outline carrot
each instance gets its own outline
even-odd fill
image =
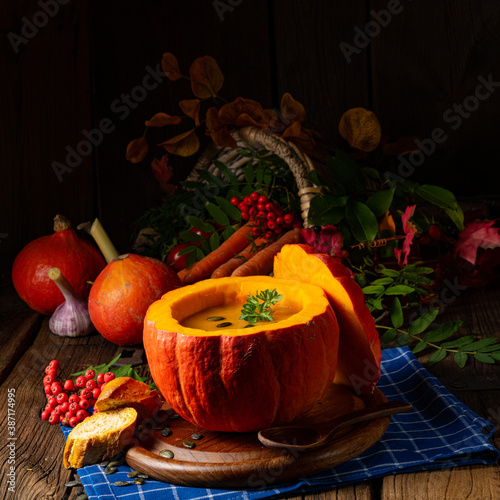
[[[247,222],[237,230],[225,241],[216,249],[211,252],[202,259],[196,263],[190,268],[183,281],[184,284],[190,284],[209,277],[215,269],[228,260],[232,258],[241,251],[248,245],[248,239],[254,226],[253,223]]]
[[[189,269],[185,268],[180,271],[177,272],[177,274],[182,284],[184,277],[185,277],[189,271]]]
[[[236,268],[230,276],[244,276],[265,275],[269,275],[273,269],[274,257],[281,249],[284,245],[289,244],[298,243],[300,239],[300,230],[297,228],[289,231],[276,241],[267,247],[255,254],[250,260]]]
[[[233,271],[238,267],[251,258],[256,252],[256,247],[259,247],[265,244],[268,240],[264,238],[257,238],[253,243],[249,245],[237,255],[231,259],[226,262],[222,264],[212,272],[211,278],[219,278],[223,277],[230,276]]]

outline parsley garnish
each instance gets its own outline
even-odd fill
[[[282,299],[282,295],[278,294],[276,289],[271,290],[268,289],[258,292],[255,295],[249,294],[247,300],[242,309],[240,319],[244,320],[251,324],[255,324],[258,320],[263,321],[273,321],[271,305],[274,305]]]

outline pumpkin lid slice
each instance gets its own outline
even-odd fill
[[[220,335],[237,336],[256,333],[263,330],[281,329],[296,324],[306,323],[324,312],[330,305],[325,293],[321,287],[296,281],[263,276],[251,276],[247,277],[230,277],[213,280],[209,279],[171,291],[150,306],[146,315],[147,320],[154,321],[157,329],[171,331],[192,336],[216,336]],[[276,290],[283,298],[275,305],[271,306],[273,321],[259,321],[253,324],[239,318],[244,304],[249,296],[265,290]]]

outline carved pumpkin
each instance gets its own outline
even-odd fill
[[[269,426],[289,423],[312,407],[332,383],[336,371],[338,340],[338,325],[331,307],[322,289],[317,286],[262,276],[249,277],[234,277],[206,280],[169,292],[150,306],[145,318],[143,341],[152,377],[165,398],[180,416],[205,430],[246,432],[258,430]],[[283,297],[280,304],[297,310],[293,315],[275,322],[259,321],[252,328],[215,328],[211,330],[185,326],[185,322],[194,315],[217,306],[227,305],[241,308],[249,295],[267,289],[276,289]]]
[[[364,301],[364,295],[359,285],[355,282],[347,268],[337,259],[327,254],[315,253],[313,248],[307,245],[296,244],[284,246],[280,253],[276,255],[274,263],[274,275],[278,278],[297,280],[306,283],[312,283],[321,286],[326,293],[338,320],[340,331],[338,358],[338,366],[335,382],[352,387],[357,394],[371,394],[380,377],[381,350],[379,337],[373,318]]]

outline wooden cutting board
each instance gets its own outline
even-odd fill
[[[264,447],[258,439],[257,432],[241,433],[208,432],[180,418],[165,418],[163,423],[155,424],[156,429],[152,429],[127,451],[126,460],[129,466],[155,479],[177,485],[199,487],[242,489],[262,488],[290,481],[337,466],[356,457],[376,443],[384,434],[389,424],[390,416],[355,425],[340,431],[337,437],[320,449],[301,453]],[[377,388],[372,396],[358,397],[345,387],[333,384],[328,392],[297,424],[323,424],[336,417],[366,407],[374,406],[387,400]],[[167,458],[158,454],[163,450],[171,450],[174,458]],[[160,427],[170,428],[171,435],[162,437]],[[195,444],[195,448],[188,448],[183,444],[186,439]],[[200,434],[201,439],[193,439],[192,434]]]

